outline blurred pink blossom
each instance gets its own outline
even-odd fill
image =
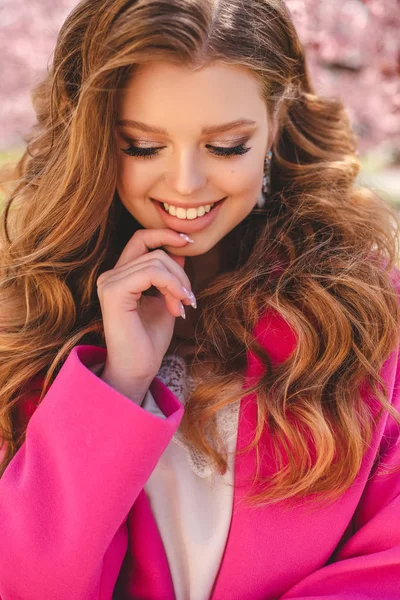
[[[360,151],[364,153],[382,147],[391,149],[395,153],[400,153],[400,5],[398,0],[286,0],[307,53],[311,71],[317,91],[322,94],[341,98],[345,104],[356,132],[359,136]],[[35,116],[31,105],[30,92],[33,85],[42,77],[51,61],[57,34],[65,18],[77,2],[72,0],[1,0],[0,11],[0,48],[2,81],[0,91],[0,149],[23,146],[23,137],[34,122]]]
[[[286,0],[302,41],[306,49],[313,78],[318,92],[328,96],[336,96],[342,99],[349,113],[353,126],[359,137],[360,150],[364,153],[382,147],[391,148],[399,160],[400,136],[400,0],[336,0],[332,2],[321,0]]]

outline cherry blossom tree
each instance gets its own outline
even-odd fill
[[[326,95],[340,97],[346,105],[355,130],[359,136],[361,150],[365,152],[379,149],[392,151],[392,160],[399,160],[400,131],[400,0],[337,0],[330,2],[323,0],[287,0],[287,5],[291,11],[302,42],[306,48],[311,69],[318,91]]]
[[[359,137],[359,145],[362,153],[385,151],[392,161],[400,160],[400,9],[399,0],[286,0],[306,51],[317,91],[322,94],[341,98],[347,107],[353,126]],[[0,150],[22,146],[24,136],[34,122],[34,114],[31,104],[30,89],[43,75],[50,64],[58,31],[65,18],[77,2],[72,0],[0,0],[0,60],[2,79],[0,90]]]

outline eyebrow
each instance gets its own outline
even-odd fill
[[[202,135],[208,135],[227,131],[244,126],[254,126],[258,123],[252,120],[243,118],[228,123],[205,127],[202,130]],[[154,133],[168,136],[168,132],[162,128],[148,125],[140,121],[125,119],[117,120],[117,125],[133,128],[149,133]]]

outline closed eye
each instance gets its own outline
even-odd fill
[[[252,148],[245,145],[245,143],[242,143],[234,147],[220,147],[209,145],[207,146],[213,154],[220,157],[227,158],[234,156],[242,155],[248,152]],[[154,148],[146,148],[138,147],[132,144],[131,143],[127,149],[120,149],[125,153],[130,156],[141,158],[151,158],[157,155],[165,146]]]

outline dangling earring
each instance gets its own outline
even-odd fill
[[[260,209],[265,205],[266,198],[270,193],[270,171],[272,155],[272,151],[269,151],[265,159],[265,164],[263,180],[262,186],[262,190],[259,197],[257,201],[257,205]]]

